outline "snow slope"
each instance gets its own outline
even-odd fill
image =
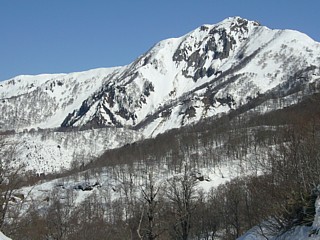
[[[115,128],[103,128],[101,129],[91,129],[80,131],[69,131],[65,132],[49,131],[27,132],[10,135],[4,140],[5,146],[0,149],[0,153],[4,154],[13,144],[15,149],[15,157],[11,160],[10,158],[10,163],[17,166],[23,163],[25,171],[31,171],[39,174],[42,173],[50,173],[68,169],[71,167],[79,167],[88,163],[93,159],[101,155],[107,149],[113,149],[139,140],[143,137],[138,132],[127,129]]]
[[[66,116],[80,105],[86,99],[106,82],[111,80],[113,75],[116,74],[119,68],[108,68],[104,69],[96,69],[84,72],[65,74],[47,74],[32,76],[18,76],[12,79],[0,83],[1,114],[0,127],[5,130],[13,130],[20,131],[24,129],[39,128],[54,128],[59,127]]]
[[[255,22],[236,17],[227,19],[215,25],[204,25],[180,38],[168,39],[160,42],[130,65],[124,67],[122,72],[114,82],[110,82],[96,95],[88,99],[88,101],[65,119],[63,126],[79,126],[94,123],[99,125],[116,126],[130,126],[143,131],[145,136],[149,137],[165,131],[198,121],[203,118],[211,116],[234,109],[246,103],[252,99],[277,87],[291,83],[300,81],[299,77],[308,78],[307,82],[311,82],[311,75],[319,76],[320,50],[320,45],[305,35],[295,31],[287,30],[272,30],[262,26]],[[288,91],[288,86],[284,87]]]

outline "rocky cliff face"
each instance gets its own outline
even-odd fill
[[[45,128],[102,128],[106,127],[131,129],[146,137],[151,137],[173,128],[177,128],[210,117],[233,110],[250,103],[260,96],[269,94],[262,103],[261,111],[278,107],[270,105],[270,97],[284,98],[287,106],[294,102],[287,99],[294,99],[290,94],[299,92],[306,94],[311,91],[317,91],[320,74],[320,44],[301,33],[289,30],[272,30],[257,23],[234,16],[214,25],[204,25],[179,38],[161,41],[131,64],[122,67],[106,69],[98,69],[80,73],[31,76],[20,76],[0,83],[0,127],[2,131]]]

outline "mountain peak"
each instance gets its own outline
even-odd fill
[[[205,31],[203,30],[215,28],[216,29],[223,29],[221,28],[228,29],[233,29],[241,27],[248,28],[256,27],[257,26],[261,26],[261,24],[260,23],[256,21],[252,21],[244,18],[238,17],[240,16],[237,16],[233,17],[229,17],[225,19],[218,23],[214,24],[205,24],[200,27],[200,30]]]
[[[237,16],[233,17],[229,17],[218,23],[214,25],[216,26],[231,27],[232,27],[236,25],[247,25],[260,26],[260,23],[256,22],[257,21],[253,21]]]

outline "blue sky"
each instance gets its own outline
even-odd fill
[[[320,41],[320,0],[270,0],[266,1],[258,0],[196,0],[192,1],[182,0],[67,0],[0,0],[0,81],[22,74],[32,74],[70,72],[81,71],[99,67],[108,67],[124,65],[128,64],[159,41],[168,38],[181,36],[203,24],[213,24],[231,16],[239,16],[251,20],[255,20],[268,27],[282,29],[294,29],[305,33],[317,41]]]

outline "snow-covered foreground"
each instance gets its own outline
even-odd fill
[[[52,181],[44,182],[32,187],[25,187],[19,191],[27,197],[23,200],[26,210],[28,204],[32,202],[37,204],[39,208],[48,206],[52,196],[58,196],[63,202],[72,199],[73,207],[77,207],[92,195],[99,196],[103,199],[109,199],[113,201],[124,195],[123,189],[123,185],[128,179],[125,177],[116,179],[110,175],[110,171],[103,170],[94,174],[90,172],[90,175],[82,174],[72,177],[56,179]],[[193,175],[197,177],[203,176],[203,180],[197,180],[197,190],[203,189],[207,193],[212,189],[233,179],[244,175],[261,174],[255,169],[250,169],[250,166],[244,164],[238,161],[234,161],[227,164],[221,164],[213,168],[200,169]],[[274,236],[270,234],[262,227],[257,226],[253,228],[236,240],[289,240],[320,239],[320,235],[317,234],[320,232],[320,197],[316,202],[316,213],[313,225],[309,227],[305,226],[299,226],[280,236]],[[141,175],[135,171],[133,180],[135,187],[134,191],[137,195],[141,194],[146,177]],[[153,173],[156,181],[156,185],[160,185],[164,182],[173,177],[165,173],[165,166],[162,170]],[[87,186],[92,186],[92,189],[82,191]],[[0,236],[0,240],[7,239]]]
[[[75,175],[70,177],[57,179],[21,189],[19,193],[24,195],[25,199],[23,201],[26,208],[31,203],[37,201],[39,208],[41,205],[46,206],[52,195],[58,193],[59,199],[66,199],[68,195],[72,195],[73,203],[75,207],[82,203],[85,199],[93,194],[100,196],[104,196],[108,195],[109,200],[115,200],[122,196],[123,196],[123,184],[127,182],[131,176],[132,177],[136,194],[140,195],[145,183],[147,177],[147,173],[136,172],[130,176],[130,172],[124,173],[119,170],[108,170],[106,168],[96,173],[84,173]],[[253,174],[257,174],[256,170],[250,170],[245,166],[241,165],[240,161],[234,161],[227,164],[218,165],[213,168],[199,169],[195,172],[190,173],[190,177],[196,177],[203,180],[197,180],[197,184],[196,186],[198,190],[202,189],[204,192],[208,192],[213,188],[215,188],[237,177]],[[175,176],[179,176],[181,174],[169,175],[166,171],[165,167],[160,171],[153,172],[156,185],[160,185]],[[92,189],[84,191],[80,188],[84,188],[91,185]]]
[[[6,237],[1,231],[0,233],[0,240],[11,240],[11,238]]]
[[[272,240],[319,240],[320,238],[320,198],[318,197],[315,204],[316,209],[316,213],[313,224],[312,226],[298,226],[283,234],[279,236],[275,236],[271,234],[267,234],[269,233],[264,229],[263,230],[263,224],[261,224],[262,226],[260,227],[257,226],[248,231],[248,232],[241,237],[236,240],[267,240],[265,239]]]

